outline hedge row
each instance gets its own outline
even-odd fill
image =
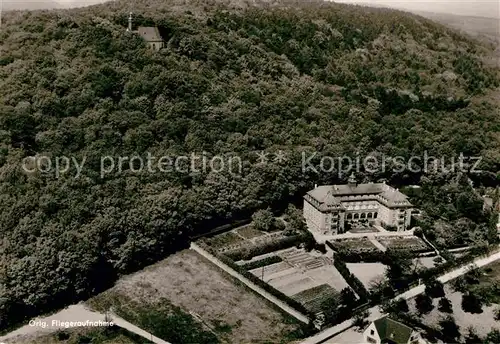
[[[314,319],[314,315],[303,306],[302,304],[286,295],[280,291],[276,289],[248,271],[246,268],[237,264],[230,258],[224,254],[217,252],[212,248],[203,243],[198,244],[205,250],[227,265],[231,268],[263,289],[271,294],[291,307],[307,316],[311,319]]]
[[[242,265],[247,271],[266,266],[276,263],[282,262],[283,260],[281,257],[277,256],[271,256],[266,258],[252,262]]]
[[[334,265],[346,281],[355,291],[361,299],[365,301],[369,299],[369,293],[366,289],[362,282],[354,275],[350,272],[345,263],[340,257],[334,255]]]
[[[248,260],[256,256],[265,254],[299,245],[300,244],[305,242],[310,238],[306,233],[292,236],[283,236],[278,238],[274,238],[262,245],[251,244],[252,245],[225,252],[225,255],[230,258],[234,261],[243,260]]]

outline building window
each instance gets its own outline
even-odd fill
[[[370,332],[370,336],[371,334],[372,336],[375,334],[374,330],[371,330]]]
[[[374,338],[370,337],[367,337],[368,344],[369,343],[376,344],[377,342]]]

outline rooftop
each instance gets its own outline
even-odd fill
[[[392,206],[402,205],[407,206],[411,206],[407,196],[402,193],[398,190],[384,183],[367,183],[365,184],[359,184],[331,185],[319,186],[307,193],[307,194],[320,203],[326,205],[338,205],[342,202],[349,201],[348,196],[367,196],[368,198],[381,199]]]
[[[148,42],[158,42],[162,41],[162,38],[157,27],[140,27],[137,29],[137,33]]]
[[[405,344],[409,342],[413,329],[397,321],[391,319],[387,317],[383,317],[374,321],[374,323],[382,343],[387,343],[387,342],[399,344]]]

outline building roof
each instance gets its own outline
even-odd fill
[[[331,185],[319,186],[307,193],[310,196],[320,203],[326,205],[337,205],[343,202],[350,201],[347,196],[366,196],[370,199],[377,199],[391,206],[411,206],[407,196],[402,193],[398,190],[384,183],[367,183],[365,184],[359,184]]]
[[[383,317],[374,321],[375,326],[379,336],[382,343],[387,343],[387,342],[399,344],[405,344],[409,342],[413,329],[397,321],[391,319],[387,317]]]
[[[487,196],[483,196],[484,206],[489,209],[493,208],[493,198]]]
[[[157,27],[138,27],[137,32],[144,39],[149,42],[161,42],[162,38]]]

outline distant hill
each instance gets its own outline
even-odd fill
[[[471,16],[462,16],[442,13],[422,12],[414,12],[425,17],[443,24],[478,38],[485,38],[500,44],[500,20],[495,18],[491,18]]]
[[[21,1],[5,0],[3,3],[3,10],[7,11],[10,10],[30,10],[51,9],[55,9],[64,7],[60,3],[56,1],[46,0],[35,0]]]

